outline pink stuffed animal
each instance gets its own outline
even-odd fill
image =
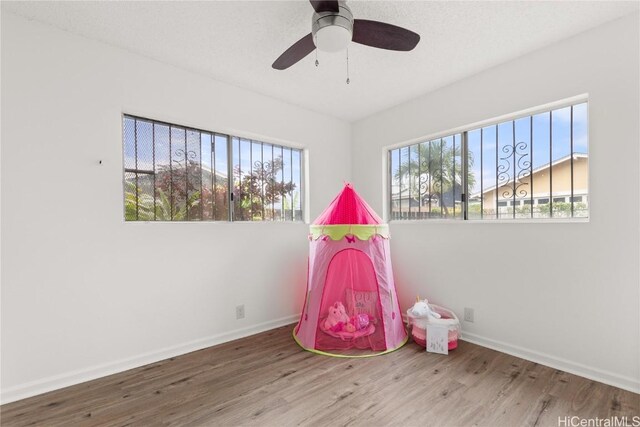
[[[338,301],[329,307],[328,314],[324,325],[326,330],[330,330],[334,332],[340,332],[345,325],[349,323],[349,318],[346,312],[344,305]]]
[[[362,313],[355,316],[353,316],[350,320],[350,324],[352,324],[353,325],[355,330],[360,330],[364,329],[368,327],[370,323],[370,316],[367,314]]]
[[[358,314],[351,317],[348,322],[342,328],[343,331],[351,333],[365,329],[369,326],[370,322],[370,316],[367,314]]]

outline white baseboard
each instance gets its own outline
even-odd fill
[[[184,343],[150,352],[136,356],[92,367],[69,372],[22,384],[0,391],[0,403],[4,404],[95,379],[142,366],[162,360],[195,351],[290,324],[298,321],[301,314],[296,314],[270,321]]]
[[[596,381],[610,385],[636,393],[640,393],[640,381],[632,378],[595,368],[547,354],[539,352],[503,342],[487,338],[470,332],[462,331],[461,339],[465,341],[524,359]]]
[[[543,365],[606,384],[636,393],[640,393],[640,380],[635,379],[599,369],[550,355],[500,341],[487,338],[477,334],[472,333],[462,330],[460,339],[474,344],[508,354]],[[405,325],[407,321],[407,317],[405,313],[402,315]]]

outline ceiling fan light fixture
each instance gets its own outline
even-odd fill
[[[352,40],[353,28],[353,16],[349,8],[343,2],[339,2],[338,11],[326,10],[319,12],[315,12],[312,17],[312,26],[313,42],[317,49],[327,52],[335,52],[344,50]]]
[[[359,19],[354,19],[350,9],[346,5],[344,0],[309,0],[315,12],[312,16],[312,31],[293,44],[273,62],[272,68],[279,70],[284,70],[295,64],[315,50],[334,52],[345,50],[351,41],[359,44],[376,48],[397,51],[411,51],[421,39],[418,34],[404,28],[378,21]],[[316,56],[316,67],[318,62]]]
[[[314,44],[319,50],[327,52],[335,52],[345,50],[352,38],[352,34],[348,29],[338,25],[330,25],[321,28],[314,34]]]

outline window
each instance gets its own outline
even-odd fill
[[[272,220],[302,221],[301,194],[301,151],[281,146],[236,137],[232,137],[234,187],[233,191],[234,209],[234,219],[244,221],[249,220],[254,221]]]
[[[457,134],[396,149],[389,152],[391,172],[391,219],[460,218],[462,214],[462,178],[463,174],[462,165],[462,134]]]
[[[302,151],[297,149],[125,115],[123,119],[125,221],[299,221],[303,220],[302,207]]]
[[[587,103],[583,102],[505,121],[447,136],[389,150],[389,207],[391,220],[440,218],[455,219],[525,219],[572,218],[588,216],[588,184]]]

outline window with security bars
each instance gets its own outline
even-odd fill
[[[587,102],[583,102],[464,131],[459,133],[389,150],[389,196],[390,218],[396,220],[441,218],[446,219],[516,219],[588,218],[588,131]]]
[[[243,221],[273,221],[302,221],[301,192],[302,185],[301,178],[301,168],[302,154],[301,150],[235,137],[231,138],[232,151],[233,191],[232,198],[234,202],[233,219]]]
[[[391,167],[390,192],[391,219],[457,218],[461,217],[463,210],[461,203],[463,190],[462,147],[462,134],[456,134],[399,148],[389,152],[389,162]]]
[[[125,221],[302,221],[302,151],[297,149],[126,115],[123,119]]]

